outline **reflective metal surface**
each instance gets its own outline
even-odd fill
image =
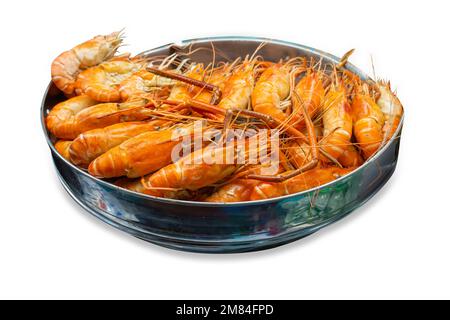
[[[383,186],[395,170],[400,142],[401,124],[391,141],[374,157],[351,174],[323,186],[304,192],[279,198],[245,203],[219,204],[163,199],[142,195],[119,188],[107,182],[94,178],[61,157],[53,147],[52,138],[44,125],[43,119],[48,112],[63,96],[51,83],[43,99],[41,114],[42,125],[61,181],[65,188],[78,204],[95,216],[109,224],[134,236],[159,245],[180,250],[209,253],[227,253],[260,250],[280,245],[306,236],[333,222],[342,218],[364,203]],[[338,58],[314,49],[290,43],[270,39],[225,37],[189,40],[183,42],[182,45],[192,44],[191,50],[200,47],[210,48],[213,43],[216,53],[216,61],[221,61],[251,54],[264,41],[268,42],[259,52],[265,59],[276,61],[282,58],[303,55],[324,59],[324,62],[338,62]],[[166,55],[179,50],[179,46],[171,44],[144,52],[146,56]],[[212,50],[199,50],[192,57],[193,61],[210,62],[212,58]],[[353,66],[348,64],[347,68],[365,78],[366,76]]]

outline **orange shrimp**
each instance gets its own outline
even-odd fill
[[[239,165],[233,162],[229,163],[223,159],[216,161],[204,161],[207,159],[212,159],[217,155],[224,155],[232,150],[236,150],[237,143],[223,147],[208,147],[197,150],[192,153],[148,176],[143,177],[141,181],[129,184],[125,187],[133,191],[140,192],[150,195],[169,198],[173,198],[181,190],[197,190],[220,181],[235,172]]]
[[[236,202],[249,201],[253,189],[258,185],[265,183],[260,180],[245,178],[250,174],[255,174],[259,175],[263,174],[263,168],[266,168],[271,165],[268,161],[266,164],[261,164],[248,169],[246,171],[236,174],[239,176],[234,176],[231,181],[222,186],[211,195],[203,201],[210,202],[220,202],[227,203]],[[282,165],[280,162],[278,170],[278,174],[284,170]]]
[[[299,143],[294,141],[287,144],[287,148],[286,152],[291,162],[295,168],[300,168],[312,160],[311,146],[310,146],[306,143]]]
[[[282,122],[286,120],[287,116],[281,109],[281,101],[287,97],[290,91],[289,76],[290,75],[289,68],[282,64],[278,63],[271,66],[264,71],[256,83],[256,84],[251,96],[252,102],[252,106],[254,111],[269,115]]]
[[[309,71],[307,75],[303,77],[295,88],[293,102],[294,113],[292,119],[288,119],[288,115],[280,109],[281,100],[286,98],[290,91],[290,79],[293,84],[292,77],[300,70],[295,70],[291,73],[286,65],[276,64],[265,70],[256,84],[252,96],[252,100],[253,110],[269,115],[283,123],[288,121],[291,124],[301,127],[305,125],[304,112],[307,112],[309,118],[315,114],[322,103],[324,93],[324,89],[318,73]],[[295,142],[288,143],[288,154],[292,159],[297,169],[312,161],[311,146],[305,143],[299,144]]]
[[[352,171],[354,168],[344,169],[333,167],[326,168],[316,168],[303,173],[285,181],[277,183],[265,183],[257,185],[252,191],[250,198],[250,200],[259,200],[277,197],[296,193],[310,189],[324,184],[334,180]]]
[[[69,127],[73,126],[74,117],[81,111],[98,103],[98,102],[87,96],[80,96],[74,97],[58,104],[52,109],[46,118],[46,125],[50,132],[57,137],[64,139],[73,139],[74,137]]]
[[[254,85],[254,63],[246,61],[246,62],[235,69],[231,76],[227,79],[223,87],[222,96],[221,100],[218,105],[220,108],[227,109],[246,109],[250,101],[250,100]]]
[[[325,97],[325,91],[322,79],[321,73],[309,69],[307,73],[298,83],[295,88],[294,93],[298,97],[300,101],[304,106],[310,118],[314,118],[320,109]],[[301,112],[299,112],[298,108],[294,103],[293,117],[292,124],[299,128],[305,127],[305,122],[304,117]]]
[[[352,136],[352,123],[351,108],[348,102],[345,87],[341,84],[336,85],[332,85],[329,91],[325,97],[324,103],[322,109],[324,133],[324,137],[320,143],[321,149],[329,156],[336,160],[340,157],[351,143],[350,141]]]
[[[145,132],[159,129],[161,126],[165,126],[168,122],[164,120],[154,120],[147,122],[127,122],[115,124],[107,127],[90,130],[80,134],[71,144],[70,149],[70,158],[73,163],[79,166],[86,167],[95,159],[112,148],[133,137]]]
[[[218,87],[221,92],[224,89],[229,70],[227,65],[223,66],[215,69],[210,72],[211,73],[206,72],[204,77],[208,84]],[[206,103],[210,103],[213,97],[214,93],[209,90],[205,90],[204,88],[199,88],[196,92],[193,98],[198,101]]]
[[[160,90],[161,87],[172,86],[176,84],[176,81],[165,77],[156,75],[146,70],[141,69],[120,83],[119,90],[122,100],[125,101],[138,97],[147,97],[149,93],[150,93],[156,90]],[[176,56],[169,56],[162,62],[158,69],[164,69],[168,67],[175,60]],[[173,73],[179,73],[182,67],[187,63],[186,59],[180,63],[176,69],[171,71]]]
[[[395,94],[391,90],[390,83],[380,81],[376,84],[380,92],[380,96],[377,103],[381,110],[384,114],[386,121],[383,127],[383,131],[385,135],[385,140],[390,140],[397,129],[400,123],[403,113],[403,107],[401,103]]]
[[[52,62],[51,73],[53,83],[62,91],[68,95],[73,95],[76,87],[75,84],[78,74],[83,70],[97,65],[113,57],[122,42],[122,36],[120,32],[115,32],[105,36],[97,36],[92,39],[80,44],[69,50],[62,53]]]
[[[252,179],[238,179],[226,184],[211,195],[205,199],[205,202],[226,203],[249,201],[252,192],[255,187],[259,184],[261,184],[261,181]]]
[[[122,101],[126,101],[134,97],[139,97],[146,96],[150,92],[154,82],[155,75],[144,70],[139,70],[128,78],[122,81],[119,86],[119,90],[120,96]]]
[[[294,141],[293,143],[289,144],[287,152],[294,167],[299,168],[303,166],[311,160],[311,148],[308,144],[304,143],[300,145]],[[352,144],[349,144],[343,148],[343,153],[336,159],[340,165],[346,168],[351,167],[355,167],[359,166],[364,162],[360,154]],[[326,157],[322,156],[321,155],[320,160],[325,164],[331,162]]]
[[[195,90],[192,86],[186,83],[179,81],[177,81],[175,86],[172,89],[168,98],[170,100],[181,102],[185,102],[194,96]],[[203,78],[204,72],[204,68],[202,64],[197,64],[184,74],[185,76],[195,80],[199,80]]]
[[[107,103],[99,104],[87,96],[78,96],[63,102],[55,106],[50,112],[46,120],[47,127],[52,134],[59,138],[69,140],[74,139],[80,134],[86,131],[98,128],[102,128],[117,123],[127,121],[138,121],[146,119],[152,115],[145,107],[149,101],[144,99],[126,103]]]
[[[357,141],[366,159],[373,155],[379,148],[383,140],[383,134],[382,130],[385,122],[383,113],[380,108],[375,102],[369,94],[367,86],[357,87],[357,92],[353,100],[352,109],[353,109],[354,127],[354,133]]]
[[[340,164],[345,168],[358,167],[364,163],[363,159],[357,149],[351,144],[344,149],[344,151],[338,159],[337,159]]]
[[[68,140],[58,140],[55,144],[54,146],[55,148],[62,157],[69,161],[71,161],[71,158],[69,150],[72,143],[72,141]]]
[[[76,82],[77,92],[85,94],[98,101],[103,102],[116,102],[121,100],[120,84],[125,80],[129,78],[141,68],[141,65],[131,61],[117,60],[119,61],[110,61],[102,63],[99,65],[88,69],[80,73]]]
[[[155,171],[171,163],[172,149],[179,144],[182,137],[193,133],[194,127],[192,124],[187,126],[178,126],[158,131],[151,131],[142,133],[134,137],[129,139],[106,152],[91,162],[88,169],[90,174],[96,177],[107,178],[125,176],[132,178],[139,177]]]

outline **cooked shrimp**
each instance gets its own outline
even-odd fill
[[[117,123],[127,121],[139,121],[149,118],[152,114],[147,111],[144,107],[149,101],[143,100],[120,104],[116,103],[110,103],[96,104],[97,102],[86,96],[79,96],[70,99],[55,106],[50,112],[46,120],[47,127],[52,134],[61,139],[74,139],[80,134],[86,131],[98,128],[102,128]]]
[[[94,160],[89,166],[89,173],[96,177],[107,178],[125,176],[132,178],[139,177],[155,171],[171,163],[172,149],[179,143],[182,136],[190,135],[193,131],[194,127],[192,124],[187,126],[178,126],[159,131],[153,131],[145,132],[127,140],[119,145],[109,150]],[[179,138],[175,139],[176,134]]]
[[[311,160],[311,148],[308,144],[304,143],[299,145],[295,142],[288,145],[287,153],[291,162],[295,168],[299,168],[303,166]],[[342,166],[346,168],[359,166],[364,162],[361,156],[354,146],[351,143],[343,147],[343,153],[336,159],[338,163]],[[326,164],[330,162],[330,160],[324,156],[320,157],[322,163]]]
[[[336,160],[343,154],[350,142],[352,135],[352,123],[351,108],[348,102],[345,88],[341,83],[336,85],[332,85],[329,91],[325,97],[324,103],[322,109],[324,133],[324,137],[320,143],[320,146],[323,151],[331,157]]]
[[[288,156],[290,161],[295,168],[300,168],[312,160],[312,158],[311,147],[306,143],[299,143],[294,141],[287,144],[287,148],[286,152]]]
[[[119,88],[122,100],[125,101],[138,97],[146,97],[154,91],[159,90],[163,87],[173,86],[177,82],[172,79],[156,75],[144,69],[141,69],[128,78],[121,82]],[[174,61],[178,57],[175,55],[171,55],[164,59],[158,67],[158,70],[162,70],[168,68]],[[181,62],[176,69],[171,71],[176,74],[178,74],[188,61],[187,59]]]
[[[120,84],[125,80],[129,78],[141,68],[141,65],[131,61],[117,60],[119,61],[109,61],[88,69],[80,73],[76,82],[77,90],[81,93],[83,93],[100,102],[116,102],[121,100]]]
[[[229,70],[227,65],[214,69],[211,73],[205,72],[204,79],[207,83],[217,87],[221,91],[224,89],[226,80],[228,76]],[[210,103],[214,96],[214,92],[213,92],[204,88],[199,88],[195,94],[194,99],[201,102]]]
[[[299,82],[296,86],[294,92],[299,98],[310,118],[314,118],[318,112],[324,100],[325,94],[325,90],[323,85],[321,73],[313,70],[309,69],[307,73]],[[295,109],[295,105],[294,103],[293,118],[294,119],[290,122],[297,127],[304,127],[305,123],[304,117],[300,111]]]
[[[222,98],[218,105],[220,108],[227,109],[246,109],[250,101],[250,100],[254,85],[254,63],[246,61],[240,66],[236,68],[232,74],[227,80],[224,85],[222,93]]]
[[[272,165],[268,162],[267,165],[258,165],[253,167],[249,169],[244,172],[241,172],[240,177],[235,177],[229,182],[222,186],[211,195],[203,201],[210,202],[221,202],[226,203],[248,201],[250,200],[251,193],[256,186],[265,183],[259,180],[245,178],[249,173],[261,175],[263,173],[262,168]],[[282,166],[279,166],[278,172],[284,171],[283,170]]]
[[[78,45],[71,49],[60,54],[53,62],[51,68],[51,74],[53,83],[62,91],[68,95],[73,95],[75,90],[75,84],[78,74],[83,70],[97,65],[113,57],[122,42],[122,38],[120,32],[115,32],[105,36],[97,36],[90,40]]]
[[[229,203],[236,202],[249,201],[252,192],[256,185],[263,183],[259,180],[249,179],[237,179],[227,184],[220,188],[215,192],[211,195],[205,199],[205,202],[214,202]]]
[[[133,97],[141,97],[147,95],[151,90],[153,86],[155,75],[144,70],[140,70],[135,73],[121,82],[118,89],[121,97],[122,101],[126,101]]]
[[[231,150],[236,150],[236,144],[223,147],[208,147],[198,150],[163,168],[151,175],[143,177],[141,181],[126,185],[131,190],[144,193],[150,195],[169,198],[175,197],[177,192],[181,190],[197,190],[201,188],[215,183],[225,178],[235,172],[239,165],[233,162],[228,164],[227,161],[205,161],[205,159],[213,159],[215,155],[224,155]]]
[[[71,161],[70,152],[69,154],[69,149],[72,143],[72,141],[68,140],[58,140],[55,144],[54,146],[55,148],[62,157],[69,161]]]
[[[383,140],[383,133],[382,131],[385,120],[384,115],[380,108],[368,93],[368,89],[365,85],[358,88],[352,104],[354,123],[354,133],[357,141],[366,159],[373,155],[379,148]]]
[[[391,138],[396,131],[400,123],[403,113],[403,107],[401,103],[395,94],[391,91],[390,82],[384,83],[386,82],[379,81],[377,86],[380,92],[380,96],[377,103],[381,110],[384,114],[386,121],[383,127],[383,131],[385,135],[386,140],[392,139]]]
[[[324,94],[324,89],[320,79],[318,73],[310,71],[301,80],[295,88],[295,100],[292,104],[294,108],[294,113],[291,119],[281,110],[281,101],[287,97],[290,91],[290,76],[294,75],[298,71],[289,72],[289,68],[285,65],[275,64],[264,71],[257,83],[252,94],[252,106],[255,111],[270,115],[279,121],[284,122],[288,121],[297,126],[305,126],[304,112],[307,112],[309,120],[316,112],[322,102]],[[288,154],[296,168],[301,168],[305,165],[313,160],[312,155],[312,147],[305,143],[299,144],[295,142],[288,143]]]
[[[84,167],[86,167],[95,159],[112,148],[133,137],[145,132],[159,129],[161,126],[165,126],[168,121],[160,120],[152,120],[154,121],[142,122],[130,122],[118,123],[107,127],[90,130],[80,134],[71,144],[70,149],[70,157],[72,162],[77,165]]]
[[[81,111],[98,103],[98,102],[87,96],[83,95],[84,96],[79,96],[69,99],[58,104],[51,110],[46,119],[46,125],[49,131],[54,135],[59,138],[64,139],[71,139],[75,138],[72,132],[72,128],[74,124],[75,115]]]
[[[357,167],[363,164],[363,159],[356,148],[351,144],[344,149],[344,151],[338,159],[337,159],[340,164],[345,168]]]
[[[354,168],[347,169],[343,169],[335,167],[331,167],[327,168],[318,168],[305,172],[290,179],[279,183],[264,183],[256,186],[252,191],[250,198],[250,200],[258,200],[272,198],[296,193],[316,187],[334,180],[352,171]]]
[[[195,95],[195,88],[189,84],[179,81],[177,81],[170,93],[168,100],[180,102],[186,102]],[[204,75],[204,68],[202,64],[197,64],[184,74],[184,76],[195,80],[201,80]]]
[[[290,90],[289,75],[290,75],[289,68],[282,64],[278,63],[271,66],[265,70],[257,81],[251,96],[252,102],[252,106],[254,111],[269,115],[280,121],[286,121],[287,115],[281,109],[281,101],[289,95]]]

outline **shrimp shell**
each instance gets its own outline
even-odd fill
[[[176,134],[190,135],[195,127],[190,125],[185,127],[180,126],[159,131],[153,131],[145,132],[127,140],[119,145],[109,150],[94,160],[89,166],[89,173],[96,177],[107,178],[125,176],[129,178],[136,178],[153,172],[171,163],[172,150],[176,145],[180,143],[180,139],[175,139]]]
[[[145,107],[148,101],[144,99],[137,101],[119,104],[117,103],[109,103],[95,104],[97,102],[86,96],[79,96],[68,100],[59,104],[52,109],[47,117],[46,123],[48,128],[52,134],[59,138],[69,140],[75,139],[80,134],[89,130],[106,127],[120,122],[133,121],[138,121],[146,119],[151,115]]]
[[[46,125],[49,131],[54,135],[59,138],[64,139],[72,139],[76,137],[76,134],[72,134],[75,126],[75,116],[84,109],[88,108],[99,103],[88,96],[84,95],[69,99],[58,104],[52,109],[46,118]]]
[[[373,155],[378,150],[382,143],[383,139],[383,126],[385,122],[384,115],[380,108],[368,94],[363,92],[360,92],[355,95],[352,106],[354,121],[354,133],[360,148],[361,148],[366,159]]]
[[[62,53],[52,62],[51,69],[51,75],[53,83],[62,91],[68,95],[74,95],[76,87],[75,83],[79,73],[83,70],[97,65],[113,57],[122,42],[122,40],[120,32],[114,32],[104,36],[100,35],[80,44],[69,50]]]
[[[85,94],[98,101],[103,102],[114,102],[121,101],[121,96],[120,85],[122,82],[130,77],[139,70],[140,65],[130,61],[125,61],[119,60],[117,61],[109,61],[88,69],[79,74],[76,84],[78,91]]]
[[[352,124],[351,108],[347,100],[345,88],[341,85],[336,86],[338,87],[332,87],[326,96],[323,106],[323,115],[324,137],[320,144],[322,150],[335,159],[337,159],[344,153],[345,149],[350,143],[352,135]]]
[[[385,116],[386,121],[383,127],[383,132],[385,133],[387,140],[390,140],[397,129],[400,123],[403,112],[403,107],[401,103],[395,94],[391,90],[390,83],[379,81],[378,86],[380,92],[380,96],[377,102],[378,105],[381,109]]]
[[[309,71],[306,76],[301,79],[295,88],[295,94],[300,98],[300,102],[303,103],[307,113],[312,118],[317,114],[324,100],[325,96],[325,90],[321,79],[321,75],[317,72],[313,71]],[[305,124],[303,115],[296,110],[294,110],[294,122],[297,127],[304,127]]]
[[[285,99],[289,94],[290,89],[289,78],[289,70],[281,64],[275,64],[264,71],[256,83],[256,84],[251,96],[252,100],[252,106],[254,111],[269,115],[280,121],[284,121],[288,116],[280,109],[281,100]]]
[[[220,163],[209,163],[204,160],[218,153],[222,155],[226,154],[230,148],[235,150],[236,146],[234,143],[233,145],[224,147],[208,147],[197,150],[190,154],[150,175],[143,177],[141,181],[126,185],[130,190],[144,193],[150,195],[169,198],[174,198],[180,190],[197,190],[220,181],[233,173],[239,166],[233,163],[226,163],[226,161],[217,161]]]
[[[84,167],[86,167],[95,159],[112,148],[144,132],[156,130],[167,122],[162,120],[156,120],[148,122],[127,122],[115,124],[104,128],[94,129],[80,134],[72,143],[69,150],[71,161],[75,164]]]
[[[62,157],[69,161],[71,161],[71,158],[69,150],[72,143],[72,141],[68,140],[58,140],[55,144],[54,146],[55,148]]]
[[[227,80],[224,85],[222,94],[222,98],[218,105],[220,107],[224,109],[232,109],[236,108],[241,109],[246,109],[250,100],[254,85],[254,80],[253,63],[246,63],[233,72],[233,73]]]
[[[272,198],[291,194],[307,190],[316,187],[334,180],[352,171],[354,168],[344,169],[333,167],[327,168],[316,168],[301,174],[283,182],[277,183],[264,183],[255,187],[250,197],[250,200],[258,200]]]
[[[215,192],[210,196],[205,199],[205,202],[228,203],[246,201],[250,201],[251,194],[256,185],[261,184],[261,181],[256,180],[252,179],[239,179],[229,183],[225,185]]]

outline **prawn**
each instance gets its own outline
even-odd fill
[[[156,90],[160,90],[161,87],[167,87],[175,85],[177,83],[172,79],[156,75],[144,69],[141,69],[120,83],[119,90],[122,100],[125,101],[139,97],[147,97],[149,93],[151,93]],[[171,55],[164,59],[158,67],[159,71],[168,68],[176,59],[178,55]],[[180,73],[180,71],[188,61],[188,58],[179,63],[176,69],[171,72]]]
[[[253,190],[262,181],[251,179],[239,179],[226,184],[211,195],[205,199],[205,202],[214,202],[229,203],[234,202],[249,201],[251,194]]]
[[[80,73],[76,82],[77,92],[85,94],[98,101],[103,102],[116,102],[121,100],[120,84],[134,74],[141,68],[140,64],[130,61],[116,60],[118,61],[109,61],[102,63],[97,66],[88,69]]]
[[[113,57],[123,41],[121,32],[115,32],[104,36],[100,35],[80,44],[69,50],[62,53],[52,62],[51,69],[51,74],[52,80],[56,87],[62,91],[67,95],[74,95],[76,87],[75,84],[79,73],[83,70],[97,65]]]
[[[71,140],[76,138],[80,134],[86,131],[98,128],[102,128],[116,123],[130,121],[139,121],[148,118],[152,115],[145,107],[148,106],[148,100],[143,99],[139,101],[135,101],[126,103],[107,103],[97,104],[97,102],[86,96],[78,96],[65,101],[55,106],[50,112],[46,119],[46,123],[47,127],[52,134],[61,139]]]
[[[155,75],[144,70],[140,70],[134,74],[120,83],[119,90],[122,101],[130,101],[134,99],[145,98],[153,98],[165,93],[162,87],[166,87],[167,90],[169,86],[174,85],[174,81],[166,78],[155,76]]]
[[[250,196],[250,200],[259,200],[277,197],[296,193],[316,187],[334,180],[351,172],[354,168],[343,169],[336,167],[330,167],[326,168],[316,168],[303,173],[285,181],[277,183],[265,183],[255,186]]]
[[[311,148],[308,144],[304,143],[300,144],[294,142],[288,145],[287,155],[289,155],[291,163],[297,168],[303,166],[311,160]],[[351,143],[343,147],[343,152],[336,160],[341,166],[345,168],[359,166],[363,163],[363,160],[357,149]],[[320,159],[322,164],[326,164],[330,162],[329,159],[321,155]]]
[[[82,95],[69,99],[58,104],[52,109],[46,118],[46,125],[50,132],[57,137],[61,138],[72,139],[74,138],[73,134],[69,133],[70,129],[66,127],[72,127],[75,115],[82,111],[82,110],[97,104],[98,102],[86,95]]]
[[[145,132],[157,130],[166,125],[167,121],[161,120],[153,120],[146,122],[129,122],[119,123],[102,128],[90,130],[82,133],[72,142],[69,149],[71,162],[79,166],[86,167],[95,159],[112,148],[133,137]]]
[[[71,161],[71,159],[69,151],[72,141],[68,140],[58,140],[55,144],[54,146],[55,148],[62,157],[69,161]]]
[[[220,92],[222,92],[225,86],[225,83],[229,73],[229,66],[225,65],[211,71],[209,76],[204,76],[204,79],[206,79],[208,84],[217,87]],[[193,98],[198,101],[204,102],[205,103],[209,103],[214,100],[214,92],[210,90],[205,90],[205,88],[199,88]]]
[[[223,86],[222,96],[220,101],[217,106],[224,109],[246,109],[249,104],[255,81],[254,76],[254,63],[250,61],[247,61],[235,69],[231,75],[226,81]]]
[[[148,131],[129,139],[104,153],[90,163],[88,170],[90,174],[96,177],[107,178],[125,176],[129,178],[136,178],[153,172],[171,163],[172,149],[180,143],[180,139],[184,136],[192,134],[194,129],[192,124],[187,126],[177,126],[159,131]]]
[[[252,105],[254,111],[269,115],[282,122],[286,120],[287,116],[281,109],[281,101],[285,99],[289,95],[290,89],[289,77],[290,73],[288,68],[280,63],[277,63],[265,70],[258,80],[251,95]]]
[[[353,130],[357,141],[366,159],[373,155],[381,146],[383,139],[383,126],[385,122],[384,115],[380,108],[368,93],[368,89],[366,85],[357,87],[357,92],[353,100],[352,107],[353,110],[354,126]]]
[[[383,127],[383,131],[385,135],[385,140],[390,140],[397,129],[400,123],[403,113],[403,107],[401,103],[395,94],[391,90],[390,83],[388,82],[379,81],[377,84],[380,93],[380,97],[378,98],[377,103],[381,110],[384,114],[386,121]]]
[[[339,164],[345,168],[356,167],[358,167],[364,163],[363,159],[358,151],[353,145],[354,144],[349,144],[344,150],[344,151],[338,159]]]
[[[220,202],[225,203],[236,202],[249,201],[253,189],[258,185],[264,183],[260,180],[246,178],[249,172],[260,175],[263,173],[262,169],[271,163],[269,163],[258,165],[246,171],[237,174],[229,180],[229,182],[222,186],[211,195],[204,200],[206,202]],[[278,167],[278,172],[282,172],[282,166]]]
[[[209,146],[197,150],[175,162],[164,167],[153,174],[144,177],[139,181],[127,184],[126,188],[134,191],[143,193],[154,196],[170,198],[174,198],[180,190],[197,190],[217,182],[229,176],[235,172],[240,165],[233,161],[229,162],[224,159],[218,159],[218,161],[206,161],[206,159],[213,159],[217,155],[223,156],[230,152],[236,152],[238,144],[234,143],[232,145],[222,146]]]
[[[309,69],[306,75],[299,81],[294,90],[294,94],[298,97],[301,103],[303,104],[306,111],[310,118],[314,118],[320,109],[325,97],[325,91],[322,79],[321,73],[313,70]],[[298,108],[293,104],[294,109],[293,112],[293,120],[290,122],[298,128],[301,128],[305,126],[305,120],[303,114],[298,112]]]
[[[168,100],[180,102],[186,102],[195,95],[194,89],[187,83],[181,82],[182,81],[177,81],[175,86],[172,89],[169,95]],[[184,76],[195,80],[199,80],[203,78],[204,72],[204,68],[202,64],[197,64],[184,74]]]
[[[256,84],[252,96],[252,102],[253,110],[269,115],[279,121],[284,125],[296,124],[297,127],[305,125],[305,116],[301,116],[306,113],[309,120],[307,124],[309,133],[314,129],[311,121],[311,117],[321,105],[324,94],[324,89],[320,79],[318,73],[309,71],[307,75],[303,78],[295,88],[294,96],[292,98],[292,105],[295,111],[293,118],[289,119],[286,113],[281,110],[281,100],[286,99],[294,82],[295,76],[301,69],[290,72],[288,67],[279,63],[271,66],[265,70]],[[305,164],[310,163],[314,160],[311,148],[315,145],[313,141],[315,138],[313,134],[310,139],[311,146],[304,142],[300,144],[293,142],[288,145],[288,153],[293,159],[294,164],[296,168],[302,168]]]
[[[332,85],[325,97],[322,109],[323,130],[324,137],[320,142],[320,149],[336,161],[344,152],[351,143],[352,132],[353,124],[352,120],[351,107],[348,102],[347,97],[346,90],[342,83],[338,83],[337,85]]]

